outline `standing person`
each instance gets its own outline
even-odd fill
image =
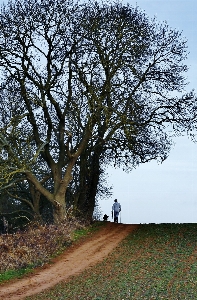
[[[121,207],[120,203],[117,202],[117,198],[116,200],[115,198],[114,203],[112,207],[112,219],[114,215],[114,222],[117,223],[118,223],[118,218],[120,210],[121,212]]]

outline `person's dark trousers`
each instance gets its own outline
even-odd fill
[[[116,212],[114,212],[114,222],[117,223],[118,223],[118,213]]]

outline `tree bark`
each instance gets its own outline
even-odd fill
[[[29,188],[32,199],[33,207],[33,211],[35,215],[34,219],[39,222],[42,222],[42,217],[40,213],[40,202],[41,194],[31,182],[29,182]]]
[[[100,170],[100,156],[102,152],[102,147],[103,146],[99,145],[95,148],[95,151],[92,156],[89,160],[90,163],[88,165],[88,161],[85,161],[83,156],[82,160],[80,172],[80,178],[81,176],[80,185],[80,194],[78,199],[77,208],[79,215],[86,219],[91,220],[92,220],[92,218],[95,206],[96,196],[99,182]]]

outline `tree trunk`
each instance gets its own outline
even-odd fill
[[[65,173],[62,179],[62,165],[61,161],[57,163],[51,163],[51,167],[54,183],[54,189],[53,193],[46,189],[29,170],[25,173],[28,179],[32,184],[34,184],[36,189],[45,196],[47,200],[51,202],[53,206],[53,213],[54,223],[61,223],[65,219],[66,215],[66,205],[65,198],[67,189],[72,178],[72,174],[73,168],[78,158],[85,149],[91,135],[91,131],[88,126],[82,140],[79,145],[78,150],[73,154],[69,153],[69,159]]]
[[[89,160],[89,165],[87,161],[82,160],[82,164],[80,170],[80,177],[83,177],[80,181],[80,195],[78,199],[77,208],[78,214],[82,217],[88,220],[92,220],[92,218],[95,206],[95,202],[99,180],[100,172],[100,163],[99,165],[100,156],[102,152],[102,147],[97,147],[93,155]],[[85,178],[86,180],[83,179]]]
[[[68,165],[66,172],[63,179],[61,180],[59,180],[59,176],[56,178],[54,178],[54,182],[55,182],[54,186],[58,187],[56,188],[58,189],[54,190],[54,199],[52,203],[53,205],[53,213],[54,223],[56,224],[60,223],[64,221],[66,216],[66,203],[65,198],[67,189],[71,180],[72,180],[72,169],[75,162],[75,160],[73,160],[73,162],[69,164]]]
[[[42,222],[42,217],[40,213],[40,203],[41,193],[36,189],[35,185],[33,185],[29,180],[29,188],[32,199],[33,209],[35,215],[34,220],[40,222]]]
[[[87,202],[86,204],[87,196],[87,192],[89,177],[90,177],[89,170],[89,163],[88,152],[84,151],[86,152],[83,152],[80,158],[80,168],[79,181],[79,185],[78,192],[75,197],[75,203],[74,208],[75,206],[75,212],[77,217],[85,218],[85,214],[87,209]]]
[[[90,181],[88,186],[87,197],[87,207],[86,218],[89,220],[93,219],[92,218],[95,206],[97,190],[99,181],[100,173],[100,167],[99,160],[100,156],[98,153],[94,153],[93,158],[90,175]]]
[[[64,194],[64,196],[60,198],[61,197],[56,197],[56,198],[58,201],[55,200],[55,204],[53,206],[53,220],[55,224],[58,224],[64,221],[65,219],[66,213],[65,196]]]

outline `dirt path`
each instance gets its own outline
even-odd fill
[[[132,225],[116,224],[108,222],[107,226],[78,245],[71,247],[66,251],[59,258],[55,260],[53,264],[45,266],[44,268],[38,270],[32,275],[23,279],[18,280],[8,284],[0,286],[0,299],[8,300],[20,300],[24,298],[41,292],[46,289],[51,287],[61,281],[65,281],[71,276],[78,274],[87,268],[94,265],[99,262],[105,257],[133,230],[137,229],[138,225]]]

